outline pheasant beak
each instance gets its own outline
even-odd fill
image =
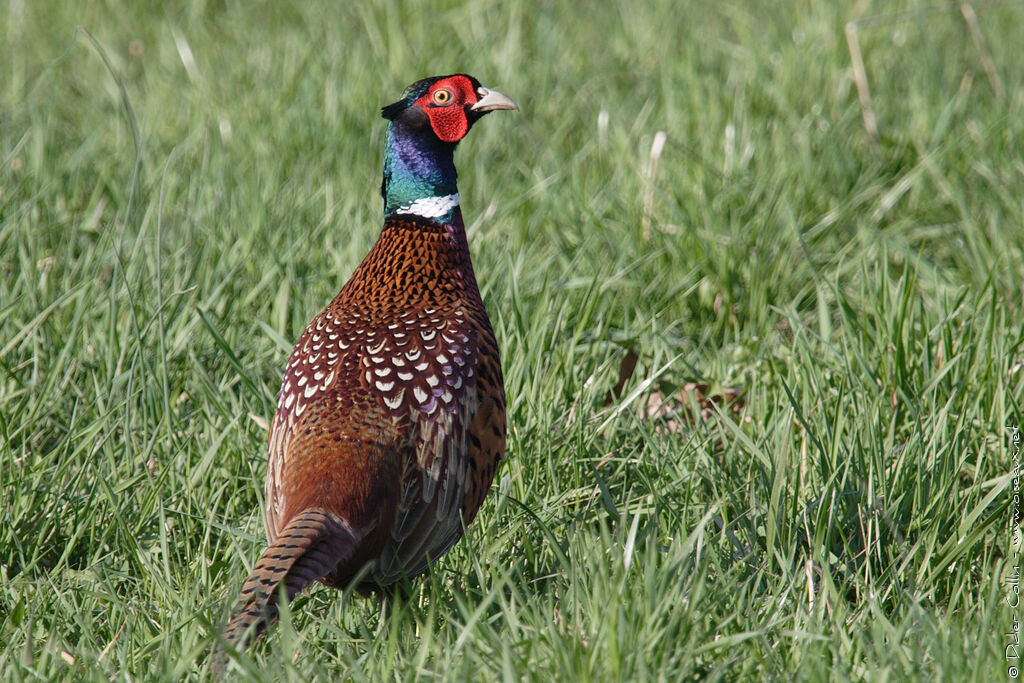
[[[480,99],[470,107],[471,111],[482,113],[497,110],[519,110],[518,106],[512,99],[501,93],[481,86],[477,90]]]

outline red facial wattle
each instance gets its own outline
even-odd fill
[[[470,125],[465,112],[465,107],[476,103],[479,99],[471,81],[466,76],[458,75],[435,83],[414,103],[426,112],[430,120],[433,131],[442,141],[453,143],[462,139],[467,133]],[[435,95],[440,90],[447,90],[451,95],[449,100],[442,105],[436,102]]]
[[[443,141],[453,143],[462,139],[468,131],[469,123],[463,110],[454,106],[428,110],[432,127],[436,135]]]

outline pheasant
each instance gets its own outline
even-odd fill
[[[310,322],[296,344],[286,368],[269,439],[265,518],[269,545],[243,587],[236,609],[223,634],[226,643],[240,648],[261,635],[276,619],[281,584],[289,600],[314,580],[338,589],[353,584],[365,595],[422,573],[457,542],[479,509],[505,451],[506,402],[498,347],[474,276],[456,183],[454,149],[476,121],[489,111],[519,109],[511,99],[464,74],[427,78],[408,86],[400,100],[381,109],[388,121],[382,185],[384,224],[378,240],[333,301]]]

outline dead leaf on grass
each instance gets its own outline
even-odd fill
[[[718,411],[725,410],[739,415],[746,406],[743,388],[722,387],[720,391],[710,393],[709,383],[687,382],[678,388],[667,382],[660,382],[646,395],[638,398],[638,409],[643,419],[663,421],[659,428],[671,433],[679,432],[683,427],[692,426],[696,415],[704,422],[716,417]],[[606,395],[605,406],[622,397],[625,387],[635,372],[639,359],[635,351],[627,348],[620,362],[618,382]],[[750,420],[748,415],[744,420]]]

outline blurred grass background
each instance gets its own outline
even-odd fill
[[[0,560],[0,672],[5,680],[209,680],[209,646],[263,544],[261,508],[266,432],[290,343],[346,280],[380,230],[381,107],[418,77],[464,70],[519,101],[521,114],[488,116],[459,151],[460,189],[478,275],[503,351],[512,432],[502,478],[468,535],[382,624],[375,602],[315,587],[236,671],[257,680],[482,680],[993,679],[1006,674],[1005,634],[1019,617],[1003,599],[1016,566],[1012,427],[1022,427],[1024,301],[1024,68],[1018,55],[1024,3],[976,3],[986,51],[977,49],[957,3],[596,2],[150,2],[5,0],[0,9]],[[687,424],[680,388],[692,381],[743,389],[742,403]],[[843,26],[871,14],[857,31],[880,136],[866,133]],[[639,360],[619,395],[609,394],[629,353]],[[658,130],[668,139],[653,170],[650,151]],[[997,95],[983,69],[986,54],[1002,81]]]

